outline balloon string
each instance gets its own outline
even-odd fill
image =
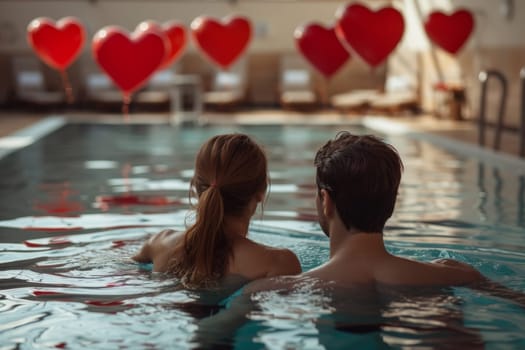
[[[125,122],[129,122],[129,108],[131,101],[131,97],[128,93],[124,93],[123,96],[123,102],[122,111],[124,118]]]
[[[374,84],[376,88],[376,90],[379,90],[382,94],[385,90],[385,85],[382,83],[376,83],[382,79],[377,79],[379,78],[379,74],[377,69],[375,68],[377,67],[370,67],[370,70],[371,80],[374,81]]]
[[[122,170],[123,182],[126,194],[130,194],[132,192],[131,183],[129,178],[132,168],[130,163],[125,163],[123,166]]]
[[[73,91],[66,71],[62,70],[60,71],[62,79],[66,97],[66,102],[71,105],[74,101]]]
[[[327,107],[329,104],[328,83],[328,79],[324,77],[322,77],[322,81],[320,90],[321,100],[322,107]]]

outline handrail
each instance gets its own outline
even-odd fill
[[[525,157],[525,67],[524,67],[520,69],[521,87],[521,115],[519,135],[520,143],[520,157]]]
[[[507,96],[507,80],[501,72],[496,70],[480,71],[478,78],[481,83],[480,110],[478,129],[478,144],[484,147],[485,143],[486,110],[487,88],[488,82],[492,76],[498,79],[501,85],[501,96],[500,100],[499,111],[494,138],[494,142],[493,147],[495,150],[499,150],[501,141],[501,133],[503,126],[503,121]]]

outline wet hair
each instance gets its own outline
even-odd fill
[[[394,209],[403,166],[402,162],[395,148],[374,135],[354,135],[345,131],[337,134],[334,139],[329,141],[319,149],[315,157],[316,179],[318,190],[325,189],[335,204],[339,216],[347,229],[353,228],[368,233],[383,232],[385,224],[392,214]]]
[[[175,247],[175,251],[169,263],[168,271],[178,277],[186,286],[193,287],[207,286],[216,282],[223,276],[227,270],[229,259],[233,253],[231,245],[227,237],[224,227],[224,219],[228,216],[234,217],[245,213],[251,200],[257,195],[266,191],[268,182],[267,171],[267,159],[263,149],[248,136],[243,134],[227,134],[214,136],[202,145],[196,157],[194,175],[191,181],[190,199],[195,196],[199,199],[195,208],[195,223],[188,228],[184,236]]]

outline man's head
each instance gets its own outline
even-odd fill
[[[353,229],[368,233],[382,232],[386,222],[393,212],[403,167],[402,161],[394,148],[377,137],[370,135],[361,136],[353,135],[348,132],[340,132],[334,139],[329,141],[317,151],[314,163],[316,167],[316,179],[319,195],[324,194],[321,190],[325,190],[334,204],[343,223],[348,230]],[[320,223],[326,233],[326,225],[325,218],[320,214]]]

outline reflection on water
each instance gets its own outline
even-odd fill
[[[456,297],[451,289],[426,288],[417,290],[404,288],[393,289],[387,286],[364,285],[356,288],[343,288],[333,285],[322,285],[315,279],[302,278],[291,282],[293,286],[287,289],[259,292],[249,297],[244,295],[235,299],[229,307],[210,317],[199,321],[196,337],[201,344],[209,344],[234,338],[238,341],[247,342],[254,340],[269,349],[298,348],[319,349],[342,348],[452,348],[482,348],[483,339],[478,329],[465,326],[463,314],[463,299]],[[214,332],[226,319],[228,322],[226,327],[221,327],[219,332]],[[281,278],[282,283],[287,284],[288,278]]]
[[[35,211],[40,211],[49,215],[60,216],[68,216],[78,214],[83,212],[84,208],[81,202],[73,199],[71,197],[77,194],[70,187],[70,183],[67,182],[55,185],[53,184],[42,185],[41,189],[41,193],[48,193],[49,199],[45,201],[36,201],[34,205]]]
[[[410,295],[405,292],[379,298],[368,292],[340,291],[306,283],[291,293],[268,292],[257,297],[259,308],[249,312],[247,320],[230,334],[225,321],[208,330],[202,320],[220,313],[243,298],[228,298],[220,293],[201,293],[182,290],[175,280],[151,272],[150,266],[136,264],[129,259],[147,237],[167,227],[181,230],[190,222],[188,192],[195,153],[202,142],[215,134],[238,131],[249,133],[265,146],[268,155],[272,182],[264,211],[257,214],[249,232],[253,239],[263,243],[291,249],[298,255],[304,271],[317,266],[328,258],[328,244],[316,221],[313,158],[318,147],[336,134],[340,127],[271,126],[247,127],[172,128],[159,125],[69,125],[33,145],[0,160],[0,344],[6,348],[186,348],[210,341],[219,333],[216,346],[247,348],[321,348],[444,347],[443,343],[476,347],[482,338],[488,348],[501,345],[518,348],[525,345],[524,335],[525,313],[510,303],[462,289]],[[389,222],[385,234],[387,248],[393,253],[424,261],[448,257],[471,263],[490,277],[515,289],[524,290],[525,260],[525,176],[436,148],[428,144],[396,136],[389,139],[399,150],[405,162],[405,171],[395,215]],[[353,132],[371,132],[352,125]]]

